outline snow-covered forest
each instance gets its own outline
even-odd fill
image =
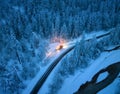
[[[78,69],[87,67],[90,61],[95,59],[99,57],[101,53],[105,51],[108,48],[112,46],[120,45],[120,0],[0,0],[0,94],[20,94],[26,88],[28,84],[35,76],[41,69],[42,64],[41,63],[46,56],[47,50],[48,52],[48,47],[55,38],[58,38],[53,42],[59,42],[61,38],[68,41],[73,40],[82,36],[82,40],[80,42],[76,42],[74,50],[67,56],[62,59],[61,64],[59,69],[58,67],[58,72],[55,76],[53,80],[54,81],[50,86],[49,90],[49,94],[57,94],[57,92],[62,86],[63,82],[63,78],[69,75],[73,75]],[[110,35],[106,37],[99,40],[96,39],[96,35],[95,37],[89,41],[85,42],[85,34],[96,33],[100,31],[110,32]]]

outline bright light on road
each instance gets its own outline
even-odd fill
[[[56,47],[56,51],[60,51],[61,49],[66,48],[68,47],[66,43],[62,43],[60,44]]]

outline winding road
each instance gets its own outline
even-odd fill
[[[46,71],[43,75],[38,81],[35,85],[34,88],[33,87],[29,94],[37,94],[40,89],[46,80],[47,78],[50,74],[54,68],[65,55],[75,48],[75,44],[71,46],[66,49],[58,58],[53,61]],[[111,33],[109,32],[96,36],[96,39],[100,39],[101,38],[109,35]],[[89,41],[93,39],[91,38],[87,39],[84,41]]]
[[[31,94],[37,94],[37,93],[42,86],[49,75],[54,68],[62,58],[74,48],[74,46],[72,46],[70,47],[64,51],[64,53],[57,58],[48,68],[41,78],[40,80],[39,78],[39,80],[35,86],[30,93]]]

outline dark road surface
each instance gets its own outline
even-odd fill
[[[35,86],[30,93],[31,94],[37,94],[37,93],[47,78],[56,65],[57,65],[62,58],[74,48],[74,46],[71,47],[70,47],[66,50],[65,51],[65,52],[58,57],[48,68],[41,78],[40,80],[39,78],[39,80]]]

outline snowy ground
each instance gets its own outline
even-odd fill
[[[77,91],[80,85],[86,82],[86,81],[90,81],[91,79],[94,75],[95,74],[100,70],[103,68],[107,67],[109,65],[118,61],[120,61],[120,50],[115,50],[117,51],[107,52],[102,53],[100,57],[94,61],[92,61],[92,64],[87,68],[82,71],[84,72],[79,72],[79,71],[73,76],[70,77],[65,80],[65,82],[58,94],[73,94],[73,92]],[[116,88],[117,85],[119,80],[120,80],[119,78],[115,78],[117,79],[110,85],[103,90],[98,93],[99,94],[108,94],[109,91],[109,94],[115,94]],[[104,78],[106,74],[102,75],[99,78],[99,80],[104,79]]]
[[[72,76],[69,76],[69,78],[65,79],[65,81],[62,87],[59,91],[58,94],[73,94],[73,92],[77,91],[80,85],[86,82],[87,81],[91,80],[91,79],[94,75],[95,74],[100,70],[103,68],[107,67],[109,65],[118,61],[120,61],[120,50],[115,50],[117,51],[107,52],[102,53],[100,57],[94,61],[92,61],[90,66],[87,68],[83,70],[76,72],[76,74]],[[51,73],[49,77],[42,87],[39,91],[39,93],[37,94],[47,94],[49,90],[49,86],[52,81],[52,80],[54,76],[55,71],[56,73],[57,68],[59,68],[59,63],[57,67],[55,67],[55,68],[52,73]],[[117,79],[110,85],[103,90],[98,93],[99,94],[108,94],[109,91],[109,94],[115,94],[115,93],[117,86],[118,83],[120,79],[119,78],[115,78]],[[105,74],[100,75],[98,80],[101,80],[105,78],[107,74],[108,73],[103,73]]]

